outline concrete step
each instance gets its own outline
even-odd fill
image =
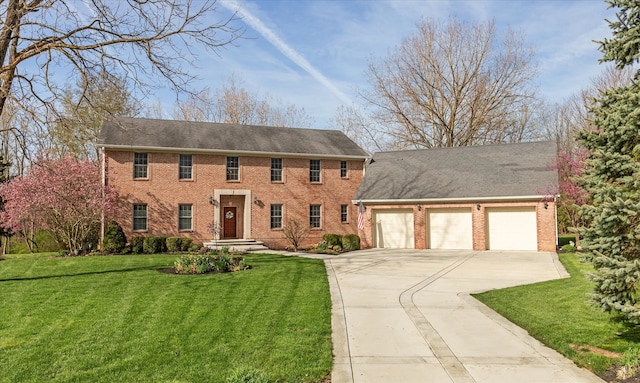
[[[269,250],[269,248],[265,246],[263,242],[250,239],[234,239],[230,240],[222,240],[206,242],[204,244],[205,247],[216,250],[219,250],[225,247],[229,249],[229,251],[234,252],[258,252],[262,251]]]

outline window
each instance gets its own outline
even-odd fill
[[[348,221],[348,205],[341,205],[341,217],[340,219],[342,223],[347,223]]]
[[[318,183],[321,182],[320,174],[321,166],[320,160],[310,160],[310,182],[314,183]]]
[[[192,155],[188,154],[179,154],[179,180],[192,180]]]
[[[133,231],[147,231],[147,204],[133,204]]]
[[[192,204],[178,204],[178,215],[179,221],[178,225],[179,230],[192,230]]]
[[[134,162],[133,175],[134,179],[148,178],[148,153],[134,153]]]
[[[346,161],[341,161],[340,164],[340,177],[343,178],[348,178],[348,162]]]
[[[236,156],[228,156],[227,158],[226,171],[226,180],[229,181],[238,181],[239,179],[239,158]]]
[[[270,213],[270,228],[273,229],[281,229],[282,227],[282,205],[280,204],[272,204],[270,208],[271,212]]]
[[[310,227],[313,228],[320,228],[321,226],[321,205],[310,205]]]
[[[271,158],[271,182],[282,182],[282,175],[283,163],[281,158]]]

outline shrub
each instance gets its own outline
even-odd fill
[[[132,237],[131,240],[131,252],[134,254],[140,254],[143,252],[144,238],[145,237]]]
[[[286,223],[283,229],[283,233],[284,237],[291,245],[296,252],[303,242],[307,238],[309,231],[307,226],[295,219]]]
[[[179,237],[168,237],[166,240],[166,247],[168,252],[177,252],[181,251],[183,238]]]
[[[145,237],[143,241],[143,252],[147,254],[154,254],[166,252],[166,237],[158,237],[152,236],[150,237]]]
[[[246,263],[242,257],[229,258],[223,255],[215,256],[211,254],[186,254],[181,256],[174,262],[174,266],[176,273],[183,274],[201,274],[213,271],[220,272],[225,272],[245,270],[251,268]]]
[[[192,239],[190,238],[183,238],[181,239],[180,250],[183,251],[192,251],[190,250],[193,246],[192,245]]]
[[[190,252],[198,252],[200,250],[200,246],[196,245],[194,245],[188,248],[189,253]]]
[[[336,234],[324,234],[323,237],[323,241],[327,243],[328,247],[341,246],[341,236]]]
[[[121,226],[115,221],[111,221],[107,226],[104,236],[102,246],[102,251],[108,253],[121,253],[126,246],[127,240],[123,230]]]
[[[242,367],[240,368],[236,368],[226,380],[225,383],[269,383],[267,376],[261,371],[252,368],[246,367]]]
[[[354,234],[350,234],[342,236],[341,241],[342,247],[343,249],[348,251],[355,250],[359,250],[360,248],[360,239],[358,235]]]

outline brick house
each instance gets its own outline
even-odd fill
[[[555,251],[557,241],[555,196],[546,191],[557,190],[558,174],[552,169],[556,156],[555,142],[529,142],[523,143],[375,153],[366,168],[366,175],[354,198],[354,202],[362,203],[365,208],[364,229],[359,231],[363,246],[428,249],[521,250]]]
[[[128,238],[135,235],[184,236],[203,243],[214,239],[211,228],[214,222],[220,231],[219,239],[252,239],[263,241],[268,247],[281,248],[288,245],[282,230],[288,222],[296,221],[310,229],[306,244],[320,242],[324,233],[348,234],[357,232],[357,207],[351,201],[362,180],[364,162],[369,155],[340,131],[330,130],[303,129],[131,118],[122,118],[104,123],[98,142],[102,150],[103,180],[120,194],[121,211],[117,219]]]

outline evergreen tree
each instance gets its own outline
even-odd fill
[[[593,276],[595,286],[593,301],[605,311],[621,313],[628,321],[640,323],[640,87],[637,74],[632,84],[604,91],[592,108],[594,129],[583,130],[579,136],[579,142],[589,153],[583,175],[578,180],[589,194],[589,201],[580,208],[586,225],[579,230],[587,257],[594,265],[596,271]],[[630,66],[640,58],[640,2],[628,0],[610,0],[608,4],[619,9],[616,22],[609,22],[614,38],[600,42],[600,49],[604,56],[600,61],[613,61],[619,69]]]

